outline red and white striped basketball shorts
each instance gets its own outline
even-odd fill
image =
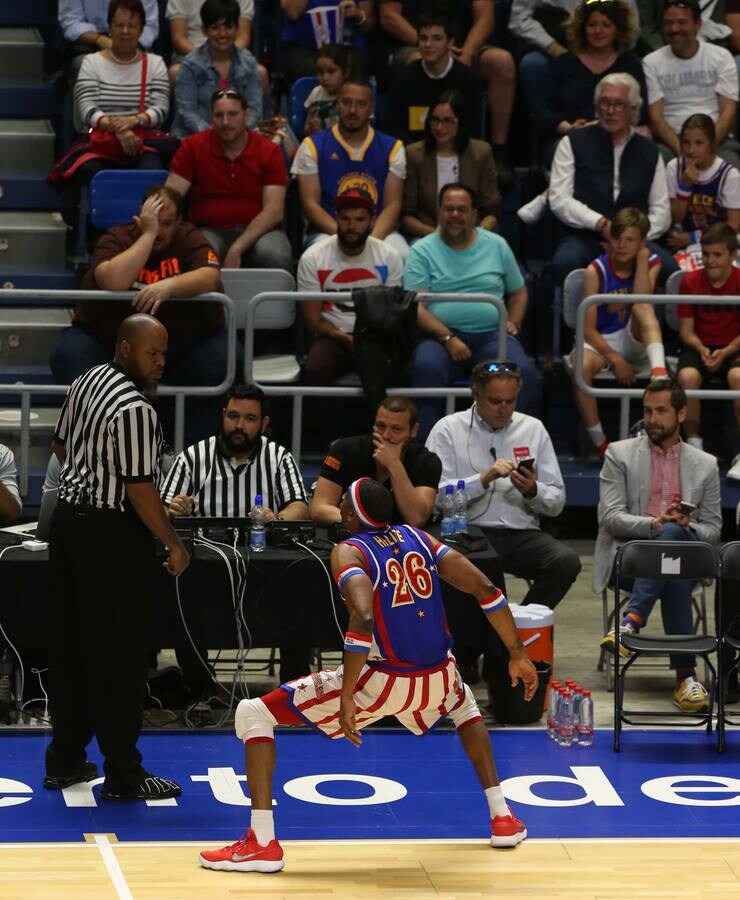
[[[386,716],[393,716],[413,734],[424,734],[443,716],[450,715],[457,728],[482,718],[476,702],[470,690],[463,682],[452,656],[436,667],[422,672],[402,673],[383,671],[372,665],[364,665],[355,689],[356,721],[360,729]],[[288,694],[288,705],[301,719],[332,738],[343,737],[338,723],[343,670],[341,665],[337,670],[320,671],[282,685],[280,689]],[[281,715],[267,702],[268,707],[280,723]]]

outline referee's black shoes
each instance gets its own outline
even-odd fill
[[[86,761],[78,769],[63,775],[46,775],[43,782],[43,786],[48,789],[55,790],[61,790],[76,784],[90,781],[98,777],[98,770],[96,765],[92,762]]]
[[[100,797],[105,800],[160,800],[180,796],[182,792],[181,786],[172,780],[149,773],[145,773],[140,782],[134,785],[121,789],[117,787],[108,786],[104,783],[101,790]]]

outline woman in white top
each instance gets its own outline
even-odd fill
[[[156,153],[141,153],[134,128],[157,129],[162,127],[169,111],[169,86],[166,67],[160,56],[141,50],[139,42],[146,21],[142,3],[138,0],[111,0],[108,16],[112,46],[84,58],[74,92],[76,117],[81,131],[93,128],[114,133],[131,167],[150,168],[162,168],[162,161]],[[111,165],[108,161],[95,159],[77,169],[77,177],[87,176],[86,181],[97,169]],[[146,55],[146,78],[143,111],[140,106],[143,66]]]
[[[716,135],[714,122],[709,115],[695,113],[684,122],[680,132],[681,156],[670,161],[666,167],[667,179],[674,227],[665,239],[674,253],[699,242],[702,232],[716,222],[726,221],[736,232],[740,229],[740,172],[731,164],[716,155]]]

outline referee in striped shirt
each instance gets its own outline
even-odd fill
[[[53,595],[50,607],[50,703],[53,738],[47,750],[45,788],[59,789],[97,777],[97,767],[86,759],[86,748],[94,734],[105,759],[102,800],[161,799],[181,794],[179,784],[145,771],[137,745],[141,724],[157,574],[153,534],[170,549],[165,567],[175,577],[185,570],[190,560],[166,513],[156,488],[161,440],[159,420],[149,399],[163,373],[168,333],[159,320],[141,313],[126,318],[118,331],[114,361],[94,367],[74,381],[66,397],[54,437],[53,450],[63,463],[59,486],[59,500],[51,522],[50,557]]]
[[[177,456],[162,489],[162,498],[171,516],[247,517],[258,494],[262,495],[268,522],[277,519],[309,519],[306,493],[298,467],[291,453],[264,435],[271,419],[266,413],[264,392],[253,384],[238,384],[229,390],[218,434],[189,447]],[[178,659],[191,691],[198,697],[207,689],[207,675],[194,655],[189,641],[179,641],[177,648]],[[287,681],[306,673],[310,666],[311,647],[280,645],[280,681]],[[203,630],[191,622],[190,633],[196,635]]]

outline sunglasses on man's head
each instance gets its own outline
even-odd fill
[[[216,92],[212,95],[211,102],[214,103],[218,100],[224,98],[238,100],[243,103],[243,99],[239,92],[233,89],[224,89]]]
[[[492,374],[501,372],[510,373],[515,373],[519,371],[519,366],[515,362],[493,362],[484,366],[484,371]]]

